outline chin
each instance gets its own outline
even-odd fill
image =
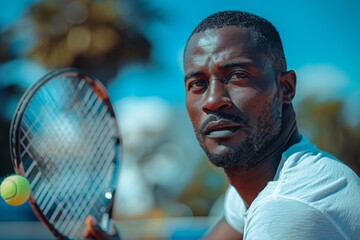
[[[244,136],[236,136],[226,141],[222,141],[211,139],[204,139],[200,144],[212,164],[218,167],[226,168],[235,166],[246,169],[250,168],[256,164],[255,162],[259,160],[255,158],[259,150],[255,144],[249,139],[244,139]]]
[[[230,138],[225,139],[208,138],[205,136],[200,134],[196,134],[198,140],[202,148],[206,154],[208,158],[213,165],[217,167],[226,168],[234,166],[243,166],[252,165],[251,162],[256,151],[253,144],[245,138],[243,134],[238,134]]]
[[[226,168],[234,166],[239,166],[246,165],[249,160],[249,159],[248,155],[245,155],[234,149],[224,146],[219,146],[215,148],[217,149],[211,149],[214,151],[209,151],[209,149],[204,149],[208,158],[213,165],[217,167]]]

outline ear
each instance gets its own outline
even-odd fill
[[[292,70],[289,71],[281,73],[278,79],[279,79],[279,93],[283,103],[288,104],[290,104],[292,101],[295,95],[296,91],[296,73]]]

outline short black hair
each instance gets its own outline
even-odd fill
[[[276,73],[283,72],[287,69],[285,56],[281,39],[279,34],[276,28],[267,20],[251,13],[241,11],[231,10],[228,11],[223,11],[215,13],[209,16],[202,21],[193,31],[188,39],[186,46],[187,46],[190,39],[194,34],[198,33],[203,32],[210,29],[218,29],[227,26],[236,26],[250,29],[255,46],[261,47],[266,50],[264,52],[271,62]]]

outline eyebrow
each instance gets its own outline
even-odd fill
[[[193,71],[195,72],[191,72],[185,75],[184,80],[185,78],[185,82],[191,78],[194,77],[203,75],[205,74],[201,71]]]
[[[254,66],[253,67],[254,61],[250,60],[247,61],[235,62],[226,63],[222,65],[219,66],[221,70],[222,69],[227,69],[239,67],[246,68],[248,69],[252,67],[256,68],[258,67]],[[185,75],[184,80],[185,78],[185,82],[191,78],[198,76],[201,76],[205,74],[201,71],[194,71]]]
[[[253,64],[253,61],[248,61],[244,62],[232,62],[221,65],[220,68],[223,69],[231,68],[240,67],[248,68],[250,67],[248,66]]]

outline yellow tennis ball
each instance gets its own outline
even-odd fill
[[[0,189],[2,198],[9,204],[15,206],[21,205],[22,204],[26,201],[27,201],[30,195],[30,190],[31,192],[29,181],[24,177],[17,175],[13,175],[4,179],[1,185]]]

